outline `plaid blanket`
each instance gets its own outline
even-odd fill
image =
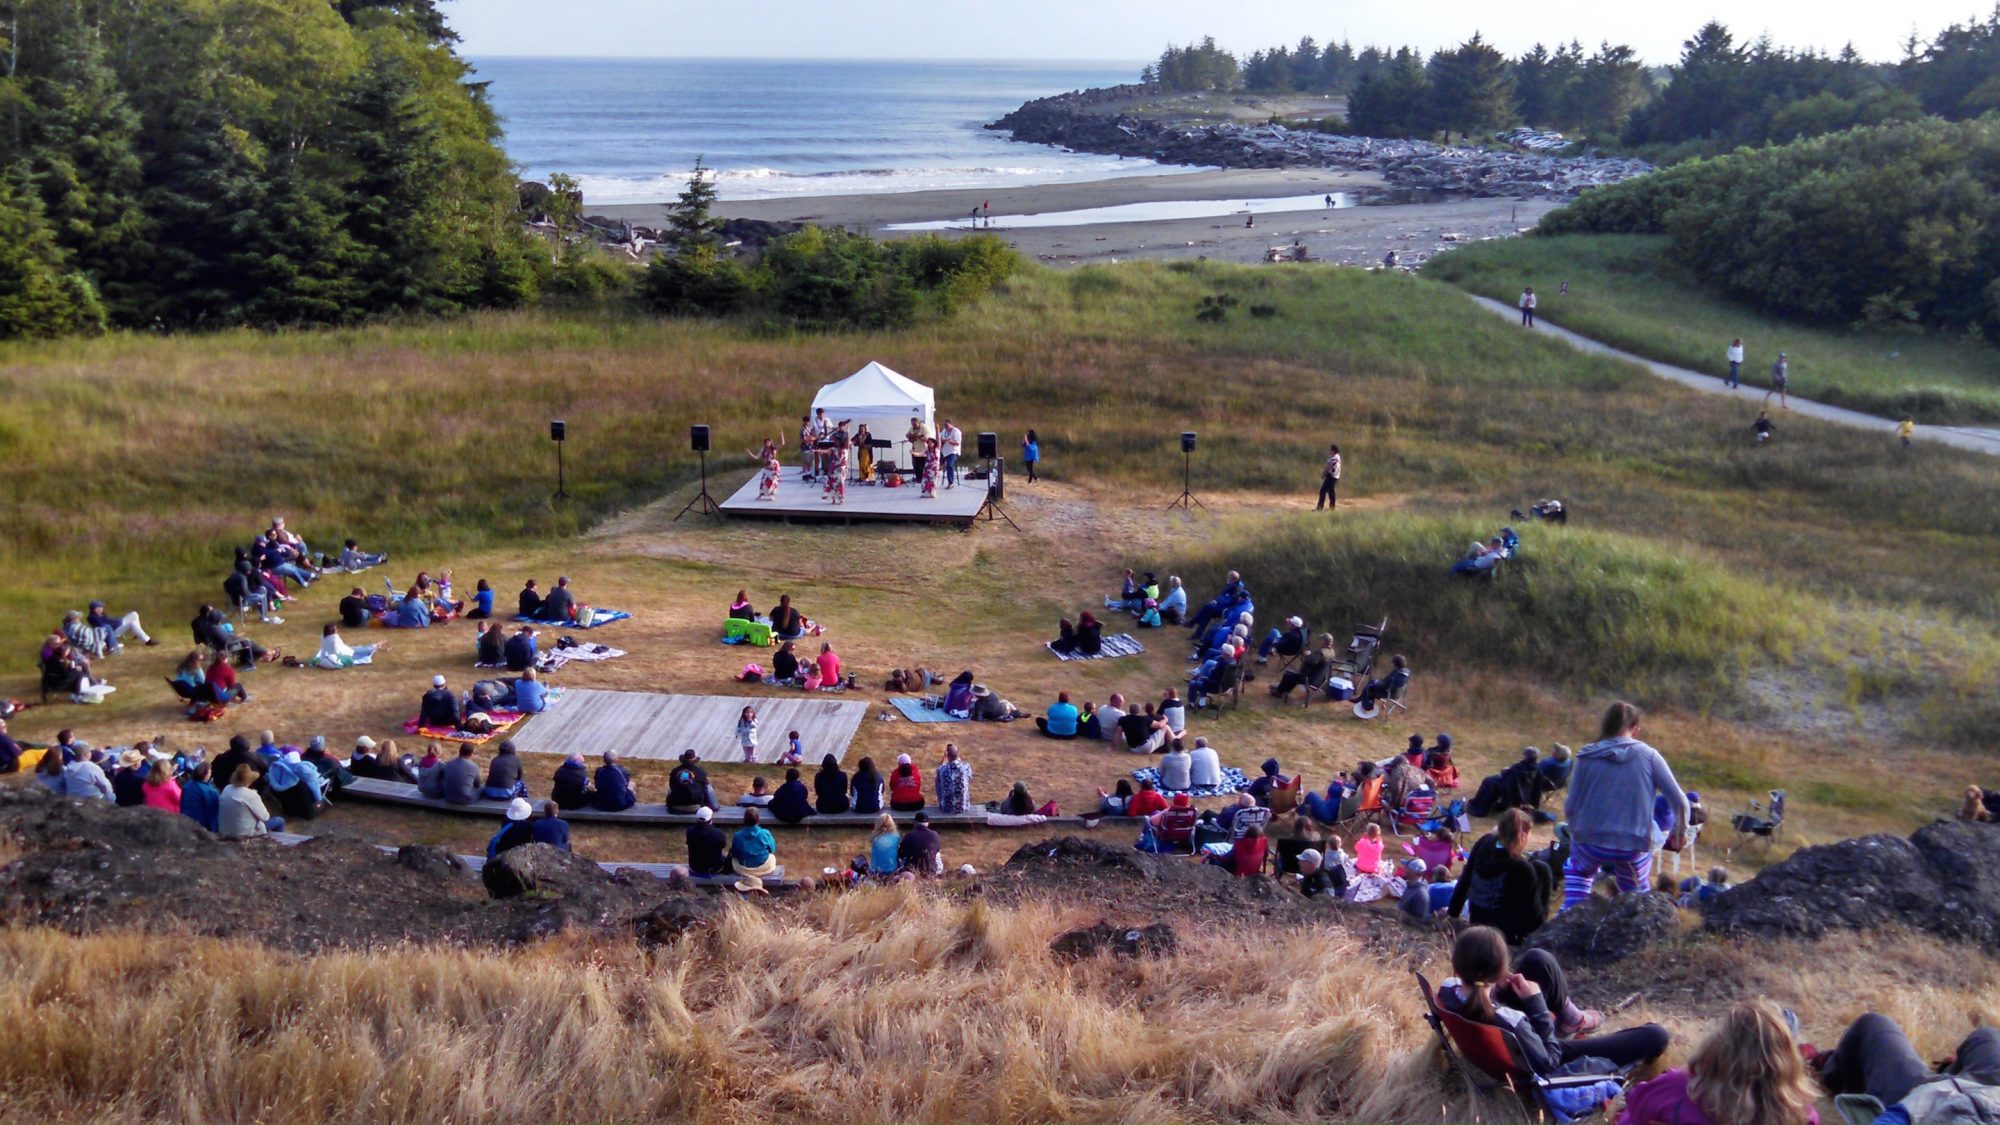
[[[1103,637],[1099,654],[1090,655],[1074,652],[1067,653],[1057,652],[1053,647],[1053,642],[1045,642],[1045,647],[1063,661],[1076,661],[1102,659],[1135,655],[1145,652],[1144,646],[1131,635],[1122,633]]]
[[[1235,767],[1222,767],[1223,783],[1219,786],[1201,786],[1186,791],[1192,797],[1210,797],[1234,794],[1248,789],[1249,780],[1243,770]],[[1135,781],[1151,781],[1158,789],[1160,785],[1159,771],[1153,767],[1145,767],[1131,771]]]
[[[629,619],[632,615],[627,611],[598,608],[594,610],[592,622],[589,626],[578,625],[574,622],[556,622],[515,615],[511,620],[522,623],[551,626],[559,629],[582,628],[597,628],[621,620]]]

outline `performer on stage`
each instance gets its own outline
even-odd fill
[[[848,424],[844,419],[837,426],[830,439],[832,447],[827,453],[827,465],[825,495],[833,504],[844,504],[848,454],[850,439],[846,428]]]
[[[816,455],[814,430],[811,415],[801,417],[801,425],[798,436],[802,481],[811,482],[815,477]]]
[[[921,498],[935,498],[941,469],[941,458],[938,452],[938,441],[934,438],[927,438],[923,440],[924,458]]]
[[[762,470],[759,486],[759,500],[776,501],[781,475],[781,467],[775,442],[766,440],[762,456]]]
[[[906,435],[906,440],[909,445],[913,472],[916,468],[914,460],[926,450],[926,439],[921,420],[913,417],[910,428]]]
[[[874,468],[874,452],[872,444],[873,438],[867,425],[864,421],[858,425],[853,439],[858,470],[857,479],[861,482],[872,484]]]

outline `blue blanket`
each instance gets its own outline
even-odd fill
[[[512,617],[513,621],[531,624],[555,626],[559,628],[597,628],[632,616],[628,611],[598,609],[594,611],[592,624],[588,626],[580,626],[573,622],[548,621],[522,616]]]
[[[921,723],[946,723],[971,721],[968,719],[952,715],[942,709],[926,707],[921,699],[902,697],[893,697],[889,702],[905,717],[914,722]]]
[[[1055,651],[1052,642],[1045,643],[1045,647],[1063,661],[1079,661],[1119,657],[1139,654],[1145,651],[1144,646],[1128,633],[1101,637],[1101,648],[1097,654],[1088,655],[1076,652],[1064,653]]]
[[[1208,797],[1228,795],[1247,790],[1250,781],[1244,771],[1235,767],[1222,767],[1223,784],[1219,786],[1206,786],[1198,787],[1185,791],[1192,797]],[[1160,785],[1159,771],[1152,766],[1131,771],[1135,781],[1151,781],[1158,789]],[[1162,788],[1161,792],[1168,792]]]

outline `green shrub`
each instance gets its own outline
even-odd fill
[[[635,269],[594,248],[578,247],[568,250],[556,264],[547,284],[547,291],[555,295],[592,300],[603,300],[632,287]]]
[[[763,260],[765,310],[781,320],[809,328],[882,328],[907,324],[913,319],[918,303],[917,291],[888,245],[870,237],[842,230],[809,226],[772,243]]]
[[[708,248],[698,248],[678,253],[657,253],[640,279],[639,292],[644,304],[655,311],[669,315],[728,316],[750,308],[755,294],[751,276],[738,261]]]

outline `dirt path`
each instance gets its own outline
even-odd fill
[[[1559,338],[1581,351],[1620,359],[1642,366],[1655,375],[1705,393],[1724,395],[1743,400],[1764,399],[1765,391],[1749,386],[1729,387],[1716,377],[1652,360],[1611,346],[1545,322],[1538,322],[1533,330]],[[1922,426],[1916,432],[1915,439],[2000,457],[2000,429],[1942,426]],[[1886,435],[1892,434],[1896,421],[1844,408],[1795,397],[1789,398],[1789,412],[1858,428],[1874,430]],[[1507,318],[1518,318],[1518,310],[1502,302],[1469,293],[1468,298],[1481,307]]]

